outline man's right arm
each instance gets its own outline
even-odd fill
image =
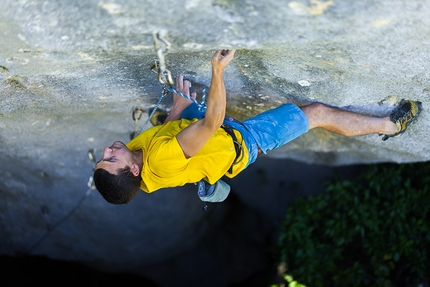
[[[206,114],[204,118],[192,124],[180,132],[176,137],[184,153],[187,158],[194,156],[203,146],[223,123],[226,109],[226,92],[223,77],[223,70],[234,57],[235,50],[218,50],[211,59],[212,67],[212,76],[210,88],[207,100]]]

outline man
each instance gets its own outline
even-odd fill
[[[174,187],[204,181],[214,186],[223,176],[234,177],[255,161],[259,154],[264,154],[294,139],[312,129],[319,127],[346,136],[357,136],[377,133],[385,135],[383,140],[402,134],[411,122],[416,120],[422,108],[419,101],[403,100],[389,117],[379,118],[342,110],[319,103],[314,103],[301,107],[291,104],[285,104],[275,109],[264,112],[241,123],[226,116],[226,92],[222,73],[234,56],[236,50],[218,50],[212,58],[212,78],[206,104],[205,114],[199,111],[191,100],[177,94],[173,93],[173,104],[169,114],[162,125],[155,126],[141,133],[127,144],[117,141],[105,148],[102,158],[96,165],[94,180],[97,189],[108,202],[115,204],[127,203],[137,195],[140,190],[150,193],[162,188]],[[195,94],[189,95],[191,83],[180,76],[176,80],[176,91],[195,98]]]

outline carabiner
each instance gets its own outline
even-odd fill
[[[140,120],[144,112],[143,109],[139,108],[135,108],[132,113],[132,117],[133,121],[137,121]],[[137,112],[138,113],[140,113],[138,117],[136,117]]]

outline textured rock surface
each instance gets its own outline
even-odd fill
[[[282,213],[282,205],[275,212],[265,205],[287,203],[275,199],[288,193],[295,195],[312,192],[297,187],[273,189],[269,200],[261,190],[269,183],[262,179],[256,189],[242,190],[238,184],[231,199],[203,214],[193,186],[141,196],[127,206],[110,206],[95,192],[86,195],[88,179],[93,169],[86,152],[95,147],[98,151],[115,140],[128,141],[135,127],[131,114],[134,107],[150,108],[158,102],[163,87],[150,69],[156,57],[151,32],[165,30],[172,46],[167,55],[167,66],[173,75],[184,74],[199,90],[210,82],[210,57],[218,48],[237,48],[236,57],[226,70],[225,77],[228,96],[228,113],[241,119],[286,102],[302,104],[318,101],[347,109],[380,116],[387,115],[402,97],[423,101],[424,110],[420,119],[402,137],[384,142],[376,135],[347,138],[320,130],[314,130],[269,155],[271,157],[299,160],[306,168],[308,163],[340,166],[359,163],[427,161],[430,157],[427,141],[430,63],[430,5],[428,1],[351,1],[198,0],[178,1],[98,1],[92,0],[60,1],[0,0],[0,197],[0,227],[1,235],[0,254],[32,253],[60,259],[81,261],[98,268],[114,272],[133,271],[165,284],[169,283],[166,274],[172,274],[170,280],[183,278],[185,287],[211,280],[210,274],[225,281],[213,281],[220,286],[236,283],[260,271],[257,262],[268,254],[251,253],[241,240],[254,241],[257,250],[262,250],[261,236],[270,241]],[[216,276],[213,267],[219,267],[211,254],[190,251],[197,245],[204,251],[207,242],[214,249],[223,249],[226,240],[242,248],[242,253],[250,253],[243,262],[233,260],[233,248],[219,254],[233,262],[232,273]],[[171,99],[167,97],[161,101],[161,108],[168,109]],[[197,272],[183,270],[183,259]],[[280,182],[293,180],[278,173]],[[57,225],[72,210],[71,217]],[[48,233],[39,245],[37,240]],[[139,124],[146,120],[146,113]]]

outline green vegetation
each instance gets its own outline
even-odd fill
[[[371,165],[367,171],[357,177],[354,181],[340,180],[336,176],[332,181],[324,183],[326,190],[324,194],[300,199],[288,207],[285,220],[281,227],[278,243],[279,263],[285,266],[284,272],[285,283],[281,286],[290,286],[291,282],[309,287],[364,286],[404,287],[429,286],[430,272],[430,163],[415,163],[398,165],[393,164]]]

